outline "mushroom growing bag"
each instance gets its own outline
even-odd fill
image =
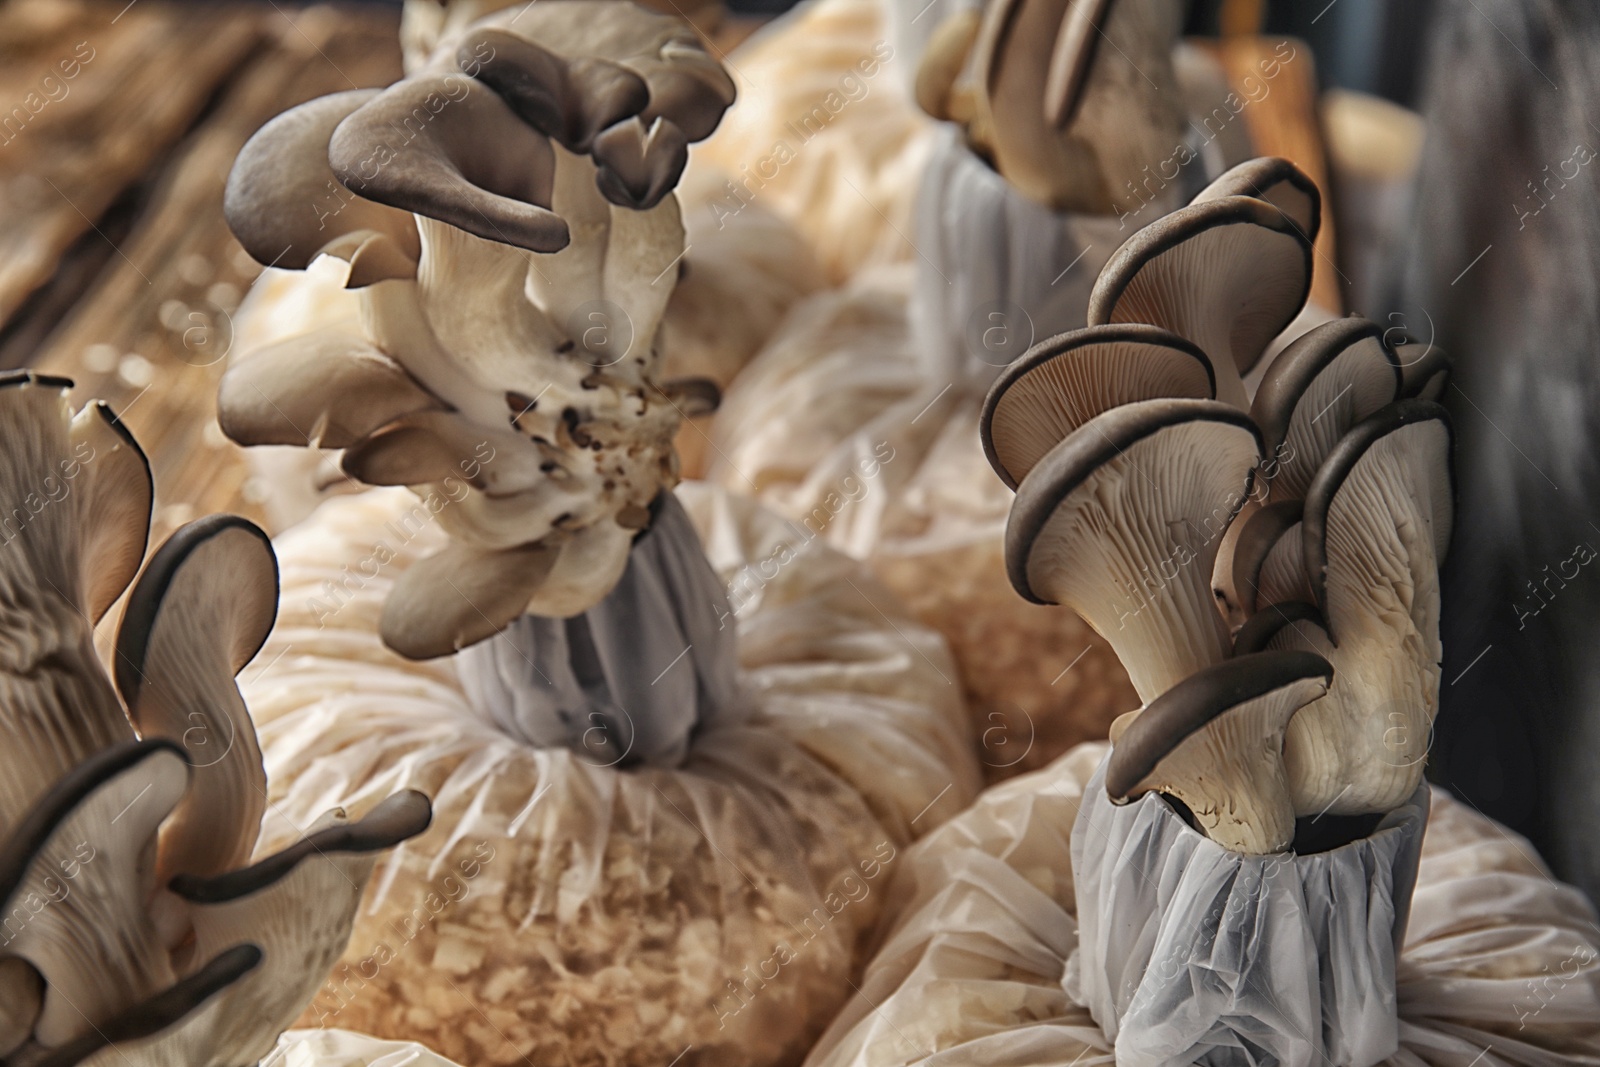
[[[1086,795],[1105,792],[1094,780],[1109,748],[1097,742],[1078,747],[1041,771],[992,787],[968,810],[907,851],[895,876],[880,944],[852,999],[808,1058],[807,1067],[983,1064],[987,1067],[1106,1067],[1149,1062],[1235,1064],[1372,1062],[1322,1057],[1308,1048],[1280,1060],[1225,1047],[1159,1062],[1143,1058],[1131,1048],[1138,1036],[1110,1039],[1078,993],[1088,953],[1080,943],[1087,887],[1071,856],[1099,845]],[[1563,1067],[1600,1064],[1600,937],[1593,908],[1576,889],[1555,882],[1526,841],[1436,789],[1431,792],[1410,911],[1397,968],[1398,1046],[1378,1061],[1386,1067]],[[1232,959],[1203,957],[1198,938],[1188,944],[1189,981],[1175,988],[1227,988]],[[1277,1019],[1292,989],[1277,985],[1240,1006]],[[1313,981],[1311,949],[1290,946],[1285,956],[1300,963],[1276,975]],[[1365,943],[1388,937],[1390,921],[1376,912]],[[1138,803],[1125,811],[1160,833],[1165,818],[1145,814]],[[1185,877],[1161,880],[1151,871],[1156,886],[1184,895]]]
[[[716,619],[737,637],[737,688],[697,729],[679,766],[633,766],[586,726],[568,747],[530,742],[516,716],[472,701],[464,670],[488,682],[482,657],[405,661],[383,647],[375,627],[393,581],[444,539],[436,525],[405,520],[417,499],[398,489],[333,499],[278,542],[284,591],[277,630],[260,660],[271,667],[247,677],[278,817],[293,825],[330,796],[357,808],[401,781],[422,787],[436,802],[434,828],[380,865],[344,960],[301,1022],[418,1041],[461,1063],[746,1064],[796,1063],[846,996],[860,940],[874,922],[905,844],[969,802],[977,779],[951,663],[939,637],[908,619],[853,562],[815,543],[749,501],[690,484],[677,493],[723,588],[705,590],[734,609]],[[694,665],[695,649],[639,644],[634,672],[663,686]],[[717,648],[718,634],[686,633],[685,642]],[[500,668],[518,660],[501,648]]]
[[[920,619],[944,632],[959,663],[987,764],[995,774],[1035,768],[1079,741],[1105,736],[1111,718],[1136,700],[1107,644],[1076,616],[1019,603],[1005,583],[1002,537],[1012,495],[993,475],[978,444],[981,397],[1002,368],[1038,341],[1082,323],[1095,273],[1137,224],[1121,229],[1117,217],[1055,214],[1020,195],[965,146],[957,130],[945,128],[937,135],[916,200],[914,243],[923,256],[914,263],[864,271],[843,288],[804,300],[728,390],[715,420],[712,477],[737,492],[759,488],[764,501],[852,555],[869,560],[874,571]]]

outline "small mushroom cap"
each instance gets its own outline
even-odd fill
[[[199,969],[167,989],[131,1006],[64,1045],[29,1061],[35,1067],[75,1067],[103,1049],[156,1037],[192,1016],[219,994],[251,973],[262,963],[262,950],[253,944],[240,944],[221,952]],[[131,1062],[125,1053],[116,1062]]]
[[[198,771],[192,788],[163,831],[160,864],[163,878],[176,873],[213,874],[245,863],[253,849],[266,804],[266,780],[253,724],[233,678],[263,645],[276,617],[278,589],[277,563],[267,535],[245,518],[214,514],[181,527],[154,554],[131,594],[117,635],[114,676],[118,688],[143,737],[162,737],[181,744]]]
[[[1325,658],[1302,651],[1273,651],[1229,659],[1198,672],[1153,701],[1123,729],[1108,760],[1105,783],[1112,800],[1122,802],[1149,791],[1165,792],[1183,801],[1207,835],[1226,849],[1245,854],[1269,854],[1283,851],[1293,842],[1295,813],[1284,761],[1284,734],[1300,708],[1326,694],[1334,672]]]
[[[1305,651],[1278,652],[1266,651],[1232,658],[1190,677],[1145,707],[1125,726],[1107,764],[1106,785],[1108,794],[1117,801],[1129,799],[1151,787],[1141,785],[1178,746],[1222,715],[1276,691],[1310,680],[1321,682],[1319,696],[1333,678],[1333,668],[1325,658]],[[1303,701],[1290,707],[1279,705],[1277,729],[1281,732]]]
[[[1401,368],[1383,338],[1383,329],[1371,321],[1353,316],[1327,322],[1308,331],[1285,348],[1265,370],[1250,411],[1262,431],[1269,457],[1269,485],[1275,499],[1300,498],[1332,448],[1353,425],[1396,399],[1401,389]]]
[[[1240,599],[1240,608],[1252,616],[1260,606],[1311,594],[1304,573],[1299,532],[1302,506],[1299,500],[1284,500],[1267,505],[1257,510],[1246,519],[1233,549],[1232,566],[1233,590]]]
[[[137,574],[148,543],[154,488],[148,461],[140,446],[107,403],[94,400],[74,417],[68,434],[75,456],[84,458],[85,476],[79,486],[78,507],[85,575],[85,595],[90,618],[97,624]]]
[[[1321,612],[1312,604],[1302,601],[1286,601],[1271,604],[1258,610],[1235,634],[1233,652],[1236,657],[1268,650],[1315,650],[1322,654],[1324,649],[1332,649]]]
[[[1280,157],[1258,157],[1239,164],[1224,173],[1193,198],[1193,204],[1236,195],[1255,197],[1278,208],[1295,223],[1298,230],[1313,243],[1321,228],[1321,193],[1314,181],[1292,162]]]
[[[1214,399],[1215,379],[1210,362],[1196,345],[1168,331],[1138,323],[1091,327],[1062,334],[1039,343],[1003,370],[986,396],[980,415],[980,436],[989,462],[1003,481],[1013,490],[1044,455],[1090,418],[1125,403],[1167,397]]]
[[[1345,597],[1365,598],[1364,571],[1376,562],[1357,563],[1371,554],[1373,536],[1381,536],[1409,554],[1425,548],[1432,558],[1412,560],[1413,565],[1427,570],[1429,580],[1447,552],[1453,525],[1454,484],[1449,460],[1452,444],[1451,424],[1445,408],[1432,401],[1409,399],[1390,404],[1354,427],[1329,454],[1307,491],[1302,528],[1306,569],[1316,603],[1330,623],[1330,633],[1339,640],[1343,610],[1361,610]],[[1354,567],[1335,595],[1329,586],[1338,575],[1341,555]]]
[[[539,544],[504,550],[487,550],[464,544],[451,544],[414,564],[398,579],[384,605],[379,630],[386,646],[408,659],[423,660],[448,655],[493,636],[526,611],[532,598],[554,569],[561,552],[560,546]]]
[[[338,124],[378,95],[378,90],[354,90],[316,98],[273,118],[246,142],[229,173],[223,207],[230,227],[247,252],[259,262],[287,269],[305,269],[321,253],[331,251],[353,261],[350,288],[387,278],[413,276],[420,251],[415,224],[408,213],[355,194],[340,186],[328,161],[329,141]],[[354,265],[368,259],[360,271]],[[361,256],[355,251],[369,245]]]
[[[339,182],[361,197],[450,224],[476,236],[538,252],[555,252],[571,240],[566,222],[549,209],[555,166],[554,151],[548,138],[521,120],[493,89],[462,74],[415,76],[394,84],[361,105],[336,126],[328,144],[328,159]]]
[[[1292,322],[1309,295],[1313,265],[1311,244],[1282,210],[1252,197],[1230,196],[1185,206],[1139,230],[1117,250],[1102,270],[1090,295],[1088,323],[1145,322],[1166,328],[1195,342],[1211,359],[1219,375],[1218,396],[1244,407],[1243,387],[1237,376],[1250,371],[1272,340]]]
[[[1400,396],[1439,401],[1449,383],[1453,361],[1446,351],[1436,344],[1409,341],[1395,348],[1396,358],[1401,370],[1403,382]]]
[[[347,448],[399,417],[417,412],[443,409],[443,404],[412,378],[399,364],[360,337],[337,329],[326,329],[273,344],[230,366],[219,385],[218,422],[226,436],[243,445],[291,445],[337,449]]]

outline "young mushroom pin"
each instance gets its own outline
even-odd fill
[[[1120,804],[1152,791],[1168,794],[1183,802],[1207,836],[1230,851],[1248,855],[1273,854],[1287,850],[1294,837],[1295,812],[1283,758],[1285,730],[1300,708],[1326,693],[1334,670],[1320,655],[1292,652],[1259,652],[1218,663],[1182,681],[1113,731],[1113,750],[1107,764],[1105,786],[1112,799]]]

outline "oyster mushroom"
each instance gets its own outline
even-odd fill
[[[1122,403],[1167,397],[1214,398],[1214,373],[1204,353],[1184,339],[1159,328],[1137,325],[1110,325],[1073,331],[1042,341],[1004,369],[987,394],[980,415],[979,431],[985,452],[998,475],[1012,490],[1050,449],[1091,418]]]
[[[1213,601],[1210,580],[1220,537],[1248,494],[1261,453],[1259,430],[1238,408],[1210,400],[1166,399],[1128,403],[1090,419],[1041,459],[1020,483],[1006,530],[1006,565],[1013,585],[1028,601],[1069,605],[1112,645],[1146,705],[1183,679],[1228,657],[1230,639]]]
[[[274,142],[242,153],[230,181],[229,222],[252,233],[251,251],[303,237],[287,217],[298,207],[244,174],[272,150],[294,158],[275,165],[319,177],[330,172],[349,196],[407,212],[418,239],[412,275],[380,278],[361,287],[362,335],[322,334],[285,341],[230,368],[220,391],[221,425],[239,443],[343,447],[342,470],[361,482],[411,486],[451,536],[451,545],[397,582],[382,628],[389,646],[414,659],[444,655],[492,635],[523,613],[567,618],[593,607],[619,579],[655,499],[678,481],[672,439],[684,414],[707,409],[706,390],[657,381],[660,324],[685,244],[673,187],[683,167],[687,143],[711,133],[734,94],[732,81],[683,23],[616,0],[546,0],[482,19],[441,39],[428,63],[394,86],[355,102],[331,127],[334,105],[312,102],[318,121],[272,123],[256,136]]]
[[[1335,671],[1325,658],[1306,652],[1257,652],[1218,663],[1182,681],[1148,705],[1122,727],[1107,763],[1105,786],[1113,801],[1123,803],[1154,790],[1182,800],[1206,835],[1228,850],[1252,856],[1286,851],[1294,837],[1295,811],[1284,762],[1284,735],[1297,711],[1326,693]]]
[[[1432,402],[1413,399],[1392,403],[1353,428],[1330,454],[1308,491],[1301,531],[1313,605],[1277,604],[1262,610],[1238,632],[1236,648],[1306,649],[1325,655],[1338,673],[1329,694],[1311,705],[1290,726],[1285,756],[1298,814],[1359,814],[1389,811],[1409,797],[1421,779],[1437,703],[1440,669],[1438,567],[1450,539],[1452,492],[1449,469],[1450,433],[1445,410]]]
[[[1309,242],[1314,242],[1321,230],[1321,193],[1314,181],[1292,162],[1280,157],[1258,157],[1239,164],[1225,172],[1193,198],[1192,203],[1200,203],[1237,195],[1250,196],[1270,204],[1284,213]]]
[[[1024,195],[1055,210],[1107,214],[1141,208],[1152,162],[1165,158],[1182,138],[1181,99],[1171,53],[1183,23],[1181,6],[1172,0],[1004,0],[985,6],[980,19],[961,11],[939,27],[917,79],[917,99],[934,117],[962,122],[972,146]]]
[[[1396,399],[1401,391],[1401,367],[1383,338],[1383,329],[1371,321],[1352,316],[1319,325],[1297,338],[1274,359],[1262,377],[1251,407],[1252,416],[1261,428],[1270,458],[1266,471],[1271,500],[1300,499],[1329,452],[1350,427]]]
[[[1242,376],[1254,366],[1274,338],[1296,317],[1309,295],[1312,273],[1312,245],[1298,225],[1279,208],[1253,197],[1232,195],[1193,203],[1140,229],[1114,253],[1097,278],[1089,299],[1089,324],[1140,322],[1159,326],[1192,340],[1210,357],[1217,374],[1217,398],[1241,408],[1248,407]]]
[[[1439,401],[1449,384],[1453,362],[1444,349],[1432,343],[1407,341],[1394,349],[1403,380],[1401,396]]]
[[[92,622],[137,569],[149,524],[150,480],[141,451],[104,404],[70,412],[66,380],[20,373],[0,380],[0,506],[28,519],[12,531],[11,571],[0,570],[0,708],[10,729],[0,810],[0,908],[8,917],[0,955],[0,1051],[8,1063],[236,1066],[257,1061],[310,1000],[346,941],[375,853],[425,829],[431,806],[419,793],[400,792],[351,827],[337,811],[330,827],[246,871],[272,870],[272,880],[243,878],[231,868],[250,859],[266,797],[254,729],[232,680],[270,630],[277,600],[276,564],[264,534],[240,518],[212,517],[180,529],[155,555],[132,589],[115,643],[118,687],[129,698],[126,711],[94,653]],[[223,904],[187,887],[220,884],[242,887]],[[30,504],[31,486],[49,495]]]

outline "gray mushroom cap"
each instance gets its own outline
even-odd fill
[[[1300,499],[1331,450],[1352,426],[1396,399],[1401,390],[1401,369],[1378,324],[1353,316],[1321,324],[1297,338],[1272,361],[1262,378],[1251,407],[1251,414],[1262,430],[1269,457],[1269,487],[1272,499]]]
[[[1335,671],[1325,658],[1303,651],[1254,653],[1220,662],[1182,681],[1150,703],[1122,729],[1108,760],[1105,783],[1108,794],[1118,803],[1154,790],[1176,796],[1188,807],[1205,833],[1224,847],[1247,855],[1283,852],[1293,840],[1295,813],[1283,760],[1284,733],[1300,708],[1325,694]]]
[[[1196,345],[1166,330],[1140,324],[1116,324],[1076,330],[1042,341],[1004,369],[987,394],[980,413],[979,434],[991,467],[1012,490],[1047,452],[1090,418],[1125,403],[1167,397],[1214,399],[1215,379],[1209,360]]]
[[[1258,157],[1239,164],[1225,172],[1192,199],[1193,204],[1236,195],[1252,196],[1279,208],[1295,225],[1308,241],[1314,242],[1320,232],[1322,211],[1321,194],[1314,181],[1292,162],[1280,157]]]
[[[1092,325],[1116,322],[1143,322],[1159,326],[1192,340],[1209,356],[1218,375],[1217,397],[1242,408],[1247,406],[1241,376],[1254,366],[1273,339],[1289,325],[1306,302],[1312,279],[1312,246],[1292,220],[1276,207],[1251,197],[1229,196],[1186,206],[1140,229],[1113,254],[1097,279],[1090,296],[1087,321]]]

